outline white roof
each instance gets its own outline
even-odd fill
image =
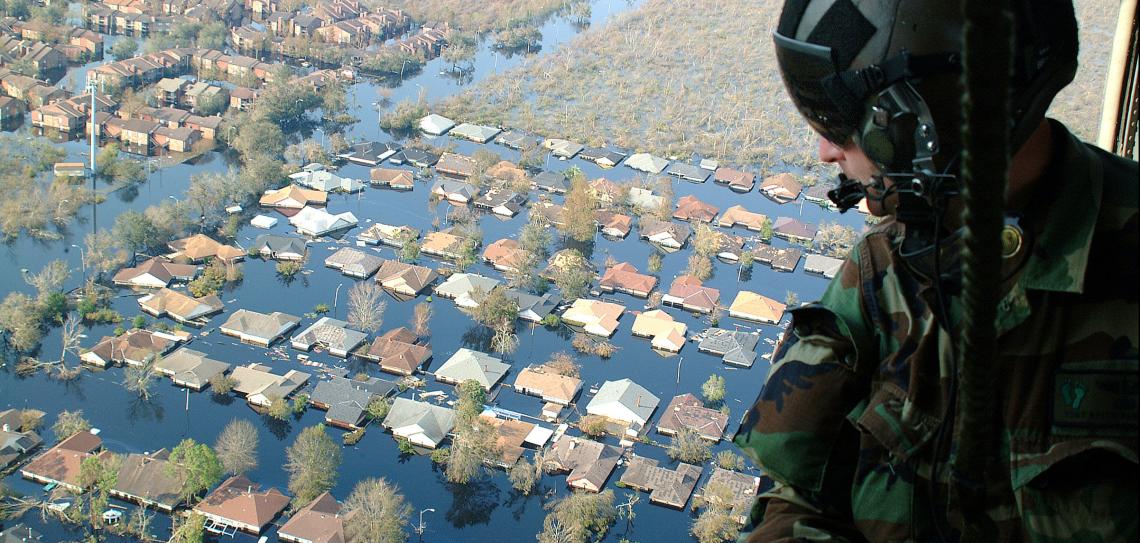
[[[295,226],[303,233],[317,236],[356,225],[358,221],[350,211],[334,215],[320,208],[306,207],[289,219],[290,223]]]
[[[250,222],[251,225],[258,228],[267,229],[271,228],[278,223],[278,219],[276,218],[263,215],[256,215]]]
[[[450,135],[457,136],[480,142],[486,142],[493,138],[501,132],[499,128],[468,123],[462,123],[452,129]]]
[[[625,165],[636,170],[656,174],[660,173],[669,165],[669,160],[652,155],[648,153],[635,153],[626,160]]]
[[[509,364],[504,363],[499,359],[484,353],[465,348],[461,348],[453,355],[439,368],[435,372],[437,379],[441,377],[446,380],[459,383],[471,379],[477,381],[485,390],[489,390],[499,382],[510,368]]]
[[[470,295],[475,288],[480,288],[485,295],[499,285],[499,281],[495,279],[476,274],[457,273],[449,276],[447,280],[436,288],[436,292],[442,296],[454,298],[456,304],[462,307],[474,308],[479,305]]]
[[[612,419],[633,422],[643,425],[649,420],[661,400],[644,388],[629,379],[623,379],[616,381],[606,381],[595,396],[587,406],[587,413],[593,415],[600,415]]]
[[[456,125],[452,120],[437,114],[429,114],[421,119],[419,125],[421,130],[432,135],[441,135],[447,132]]]

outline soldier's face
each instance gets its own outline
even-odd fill
[[[877,190],[872,187],[873,177],[879,174],[879,170],[864,152],[853,141],[843,146],[837,145],[820,136],[818,153],[821,161],[838,165],[841,170],[848,178],[859,181],[867,188],[868,194],[874,196],[878,194]],[[867,205],[871,214],[877,216],[884,216],[893,212],[896,198],[892,195],[885,200],[867,198]],[[892,181],[888,178],[884,178],[885,187],[892,186]]]

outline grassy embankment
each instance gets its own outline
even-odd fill
[[[469,0],[393,0],[385,4],[405,11],[415,21],[445,21],[452,27],[465,32],[481,33],[507,29],[521,21],[539,20],[569,5],[572,0],[491,0],[480,2],[473,2]]]
[[[583,33],[556,51],[529,60],[516,70],[502,74],[441,104],[442,113],[464,121],[507,124],[552,137],[563,137],[594,145],[609,143],[633,149],[683,157],[697,153],[736,163],[774,167],[779,160],[805,165],[813,162],[809,131],[785,96],[770,43],[770,25],[780,6],[779,0],[724,0],[714,10],[697,1],[647,0],[640,8],[616,17],[610,24]]]
[[[439,105],[440,113],[465,121],[501,124],[523,128],[550,137],[563,137],[594,145],[608,144],[686,158],[696,153],[739,164],[757,165],[764,171],[782,162],[804,166],[815,164],[813,137],[788,100],[775,67],[769,32],[782,2],[778,0],[724,0],[713,10],[696,1],[647,0],[640,8],[621,15],[605,26],[585,32],[559,50],[531,59],[516,70],[501,74]],[[1075,82],[1060,95],[1051,114],[1067,123],[1082,139],[1095,139],[1116,10],[1108,0],[1082,0],[1076,5],[1081,26],[1081,67]]]

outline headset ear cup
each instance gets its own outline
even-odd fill
[[[871,160],[882,168],[893,166],[895,162],[895,147],[887,130],[871,125],[863,131],[860,140],[860,147]]]

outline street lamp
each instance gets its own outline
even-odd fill
[[[419,523],[414,529],[417,534],[418,535],[422,536],[427,526],[424,524],[423,517],[424,512],[435,512],[435,508],[427,508],[420,511],[419,516]]]

